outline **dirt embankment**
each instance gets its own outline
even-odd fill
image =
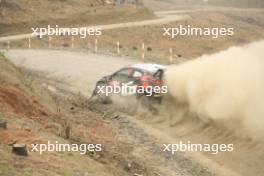
[[[139,173],[146,172],[145,166],[140,166],[143,164],[138,164],[139,160],[127,155],[127,151],[132,149],[129,145],[116,139],[118,133],[112,123],[102,120],[99,114],[86,110],[80,110],[81,106],[81,102],[85,103],[85,100],[70,94],[71,98],[58,96],[39,86],[40,82],[45,82],[45,80],[34,80],[38,77],[29,78],[32,73],[19,69],[4,58],[1,53],[0,58],[0,121],[7,121],[7,129],[0,129],[0,175],[7,176],[17,176],[32,175],[41,176],[54,175],[58,176],[63,175],[85,175],[90,174],[106,176],[107,175],[126,175],[131,172]],[[31,144],[46,144],[49,140],[54,144],[56,140],[62,143],[99,143],[103,144],[106,149],[100,153],[89,153],[85,156],[75,152],[65,153],[48,152],[42,155],[36,152],[29,152],[32,148]],[[15,143],[26,144],[28,149],[29,157],[19,157],[11,153],[11,145]],[[117,148],[118,153],[113,153],[110,149],[113,147]],[[66,133],[66,129],[70,129],[70,135]],[[110,159],[115,158],[115,160]]]
[[[8,85],[4,86],[0,86],[0,101],[1,105],[7,107],[7,108],[12,110],[14,113],[25,116],[39,116],[37,115],[47,116],[49,111],[48,109],[47,109],[43,106],[35,99],[25,94],[23,90],[13,86]]]
[[[3,57],[5,56],[0,55],[0,91],[0,102],[1,108],[6,108],[17,114],[25,116],[36,116],[40,115],[42,116],[46,116],[51,114],[49,108],[44,107],[39,101],[41,101],[41,97],[40,99],[36,98],[35,94],[32,91],[32,87],[28,87],[28,86],[32,86],[34,85],[30,85],[30,82],[23,73],[23,71],[18,69],[12,64]]]

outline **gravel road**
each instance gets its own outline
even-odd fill
[[[34,71],[38,71],[43,72],[49,77],[59,79],[63,79],[67,83],[72,86],[72,91],[79,91],[83,93],[88,96],[91,92],[94,87],[96,82],[103,76],[107,75],[125,66],[132,64],[137,62],[130,59],[103,55],[98,55],[82,51],[83,52],[79,52],[60,50],[9,50],[6,55],[12,62],[19,66],[21,66]]]

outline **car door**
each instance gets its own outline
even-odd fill
[[[112,75],[112,79],[110,80],[117,82],[121,84],[122,83],[124,83],[129,82],[130,78],[131,73],[132,74],[131,72],[133,72],[133,70],[131,71],[131,69],[129,68],[124,68],[116,72]]]

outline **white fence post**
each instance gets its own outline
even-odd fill
[[[31,38],[29,36],[28,41],[28,47],[30,50],[31,46]]]
[[[97,53],[98,49],[98,40],[96,38],[95,41],[94,52]]]
[[[169,61],[171,64],[173,61],[173,49],[171,48],[169,48],[169,54],[170,52]]]
[[[74,49],[74,36],[71,36],[71,48]]]
[[[146,44],[142,43],[142,59],[146,58],[145,57],[145,45]]]
[[[120,44],[118,40],[117,43],[117,54],[120,54]]]

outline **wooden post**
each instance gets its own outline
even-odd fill
[[[171,48],[169,48],[169,54],[170,52],[169,61],[171,63],[173,63],[173,49]]]
[[[70,125],[67,125],[65,129],[65,135],[66,139],[70,139],[71,132],[71,128]]]
[[[120,54],[120,44],[118,40],[117,43],[117,54]]]
[[[146,58],[145,57],[145,45],[146,44],[142,43],[142,59]]]
[[[98,41],[99,40],[95,39],[95,43],[94,52],[97,53],[98,49]]]
[[[74,49],[74,36],[72,36],[71,39],[71,48]]]
[[[52,42],[51,44],[52,37],[49,36],[49,48],[53,47],[52,46]]]
[[[31,46],[31,38],[29,36],[28,41],[28,47],[30,50]]]

